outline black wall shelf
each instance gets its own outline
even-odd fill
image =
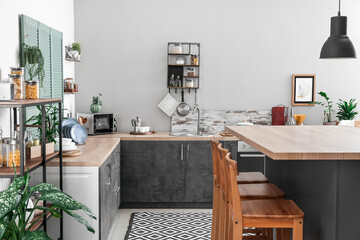
[[[200,85],[200,43],[188,42],[169,42],[168,44],[167,55],[168,53],[167,60],[168,69],[167,78],[167,85],[169,92],[173,89],[175,89],[175,93],[177,93],[177,89],[189,89],[189,94],[193,88],[196,92]],[[181,82],[180,86],[171,84],[170,78],[174,75],[175,81],[179,77]],[[185,84],[186,79],[193,81],[193,87],[186,87],[186,82]],[[185,64],[176,64],[177,58],[181,58],[185,60]],[[175,51],[175,45],[181,45],[182,51]],[[194,75],[188,75],[189,68],[194,68]],[[193,64],[192,60],[196,55],[197,60],[197,64]]]

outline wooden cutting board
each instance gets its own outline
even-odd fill
[[[63,157],[77,157],[82,155],[81,151],[75,150],[74,151],[64,152],[63,153]]]

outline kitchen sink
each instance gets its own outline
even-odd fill
[[[193,133],[178,132],[174,132],[169,134],[171,135],[169,136],[176,136],[181,137],[185,136],[192,137],[190,136],[199,137],[207,137],[216,135],[213,133],[199,133],[201,134]]]

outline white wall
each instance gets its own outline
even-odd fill
[[[0,0],[0,28],[1,32],[0,45],[0,70],[2,74],[2,79],[6,79],[11,67],[20,65],[18,54],[19,52],[19,15],[24,14],[37,20],[53,28],[63,32],[63,42],[65,45],[74,42],[74,0]],[[8,110],[0,110],[0,129],[4,129],[4,135],[8,136],[9,132],[9,117]],[[74,64],[69,62],[64,62],[64,77],[70,77],[74,76]]]
[[[77,99],[77,110],[88,111],[92,96],[100,92],[104,95],[103,111],[120,113],[122,131],[131,130],[130,119],[139,116],[155,130],[169,130],[169,119],[156,106],[167,93],[166,82],[167,71],[166,62],[166,47],[168,41],[189,41],[200,42],[202,48],[201,87],[198,100],[201,109],[226,110],[247,109],[264,110],[281,103],[289,106],[291,98],[291,77],[292,73],[303,74],[317,74],[317,83],[316,90],[325,90],[334,101],[339,98],[348,99],[354,97],[360,99],[360,71],[359,60],[319,60],[320,49],[330,33],[330,17],[337,15],[337,0],[221,0],[184,0],[180,2],[173,0],[110,0],[106,1],[88,0],[75,0],[75,40],[83,45],[82,62],[76,66],[76,77],[82,92]],[[348,17],[348,33],[360,55],[360,0],[348,0],[343,2],[342,13]],[[305,124],[322,124],[322,108],[317,107],[297,107],[295,112],[308,114]],[[185,95],[186,101],[193,102],[193,96]]]

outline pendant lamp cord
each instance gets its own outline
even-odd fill
[[[338,16],[341,16],[341,11],[340,13],[341,5],[341,0],[339,0],[339,5]]]

